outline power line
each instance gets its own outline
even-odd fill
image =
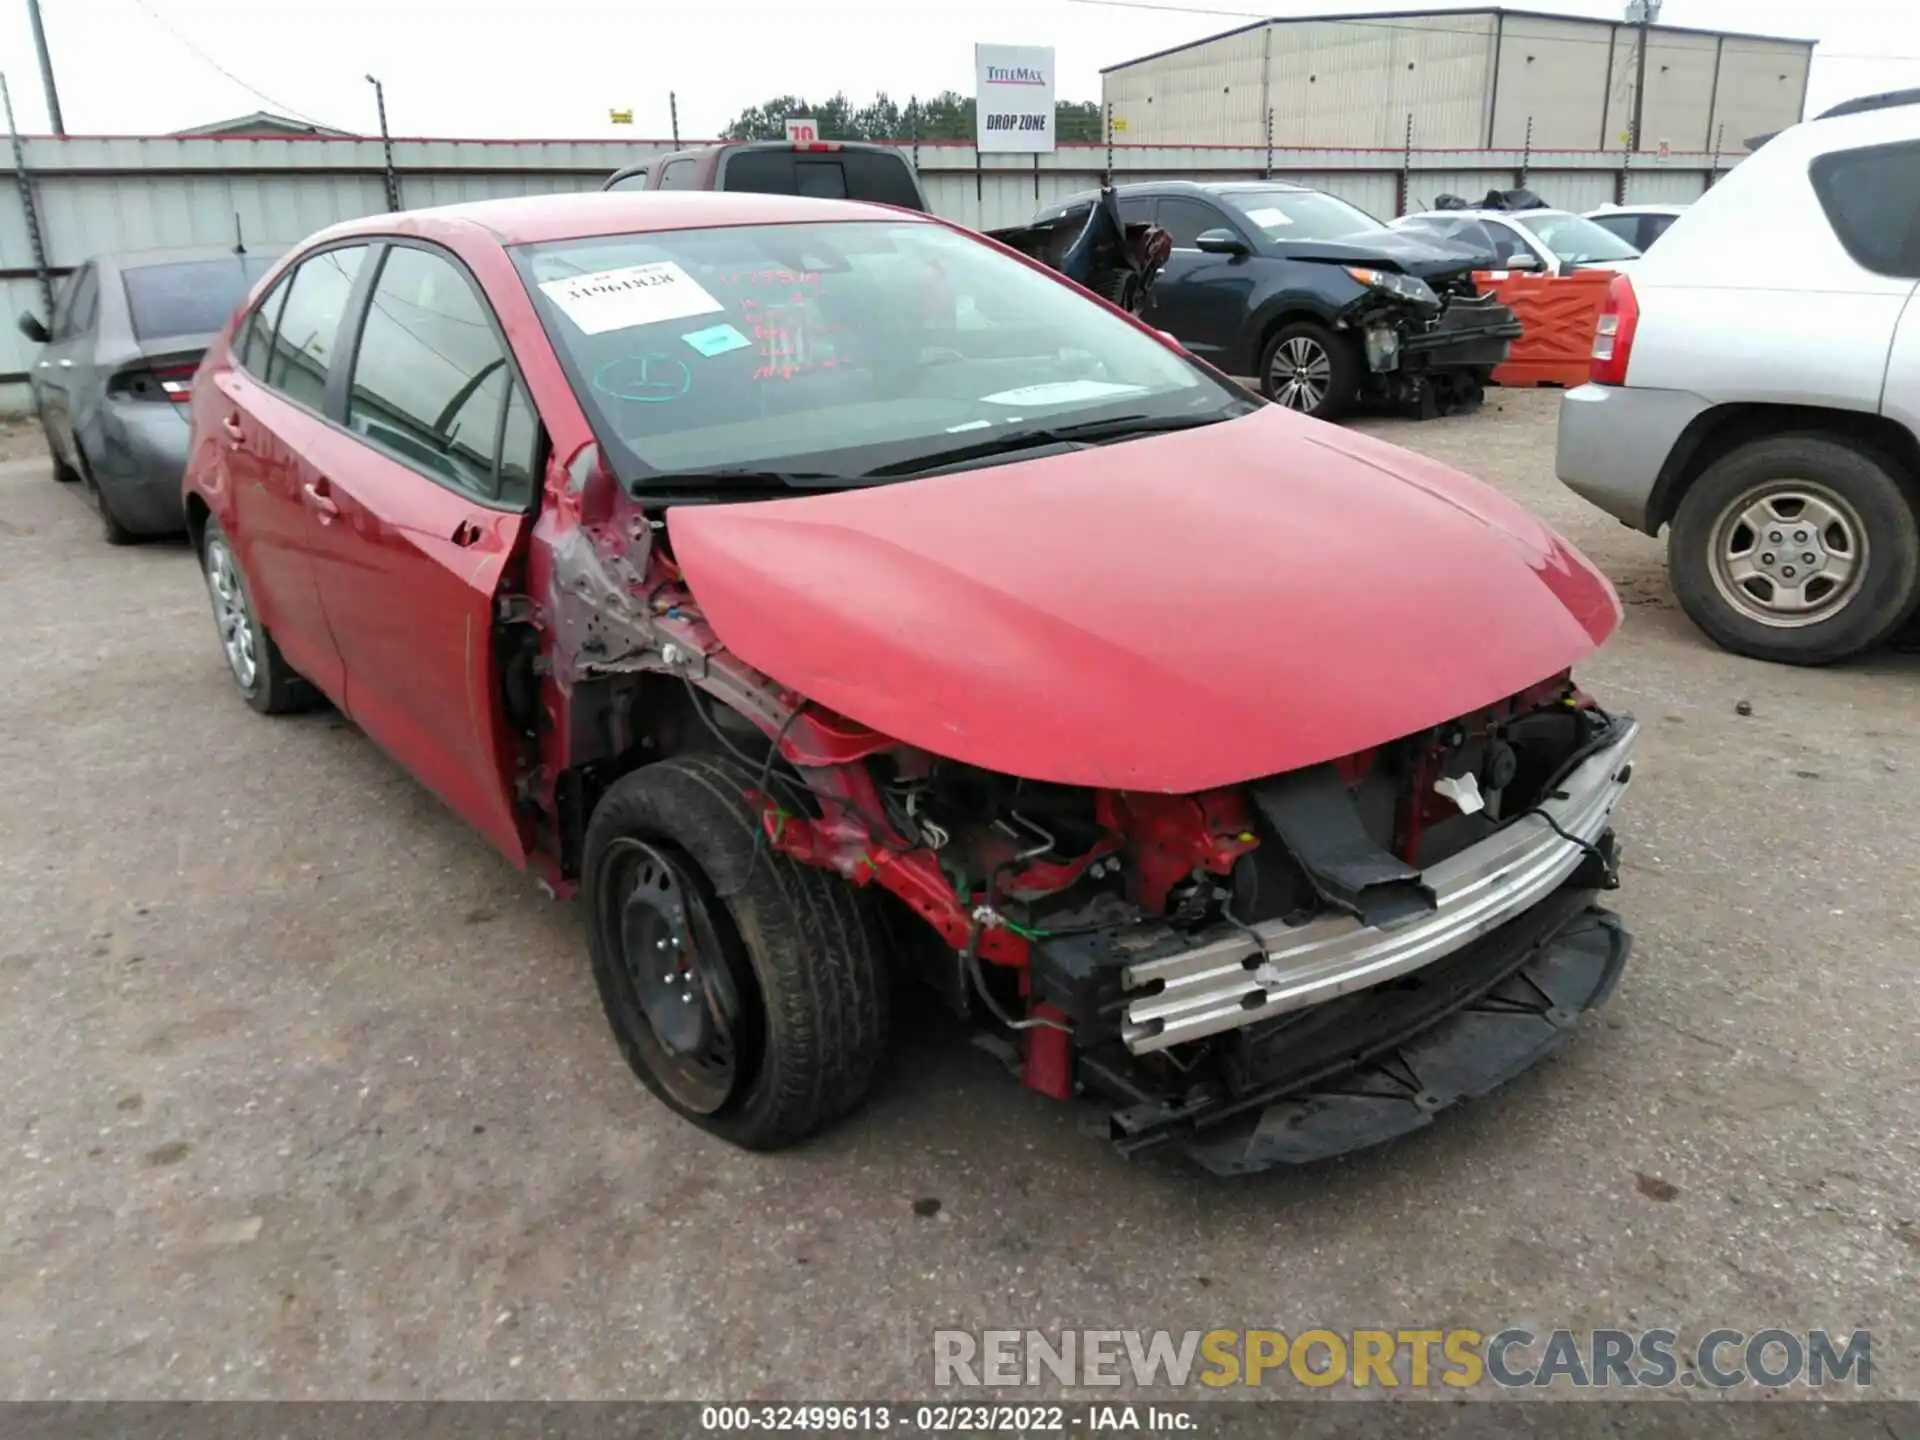
[[[134,4],[185,48],[204,63],[228,80],[266,103],[274,109],[324,129],[330,128],[323,122],[267,94],[227,69],[179,31],[145,0],[133,0]]]
[[[1075,4],[1156,12],[1320,25],[1338,25],[1377,30],[1398,30],[1427,35],[1442,34],[1463,36],[1484,41],[1493,38],[1488,32],[1433,25],[1398,23],[1388,18],[1354,17],[1276,16],[1266,13],[1161,3],[1154,0],[1067,0]],[[1826,60],[1920,61],[1920,55],[1876,54],[1816,50],[1813,59]],[[1566,35],[1543,39],[1543,43],[1612,45],[1612,39]],[[1741,46],[1736,42],[1725,47],[1731,53],[1770,54],[1774,51],[1754,46]],[[1620,23],[1597,17],[1571,16],[1557,17],[1603,25]],[[1430,11],[1437,18],[1458,15],[1461,11]],[[1779,44],[1807,43],[1787,37],[1780,37]],[[1655,25],[1653,30],[1672,29]],[[1710,34],[1716,32],[1682,32]],[[1399,12],[1403,20],[1407,12]]]

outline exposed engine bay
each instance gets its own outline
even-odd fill
[[[542,771],[564,777],[542,808],[560,816],[591,811],[595,792],[626,766],[682,749],[721,748],[750,766],[766,851],[836,873],[881,904],[902,967],[1005,1041],[1025,1085],[1058,1098],[1094,1094],[1110,1108],[1112,1136],[1125,1149],[1177,1140],[1218,1170],[1338,1153],[1378,1121],[1333,1123],[1319,1140],[1258,1134],[1275,1109],[1331,1076],[1371,1074],[1406,1041],[1516,985],[1525,993],[1495,1010],[1539,1021],[1530,1043],[1559,1043],[1574,1015],[1603,996],[1626,957],[1625,935],[1590,901],[1616,882],[1609,812],[1628,778],[1636,725],[1603,712],[1562,673],[1476,711],[1351,755],[1193,795],[1040,783],[943,759],[820,707],[745,664],[715,637],[667,544],[663,525],[620,503],[587,458],[578,492],[581,526],[560,538],[544,603],[552,645],[540,662],[570,696],[570,725]],[[1389,1085],[1395,1124],[1426,1122],[1440,1090],[1418,1076]],[[1578,972],[1557,997],[1549,980],[1514,978],[1553,966]],[[1408,978],[1445,971],[1448,983],[1414,997]],[[1479,1091],[1464,1077],[1447,1099]]]

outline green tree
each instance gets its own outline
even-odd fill
[[[903,107],[882,91],[869,103],[856,109],[841,91],[818,105],[793,95],[780,96],[742,111],[721,134],[727,140],[781,139],[787,118],[814,118],[823,139],[909,142],[913,140],[972,142],[976,136],[976,108],[974,98],[949,89],[924,100],[914,97]],[[1104,108],[1095,101],[1060,101],[1056,103],[1056,138],[1063,142],[1097,142],[1105,139]]]

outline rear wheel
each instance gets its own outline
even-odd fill
[[[231,545],[217,521],[208,517],[201,541],[202,565],[222,649],[237,689],[250,707],[263,714],[283,714],[311,707],[316,695],[310,686],[290,667],[258,619],[251,592]]]
[[[1718,644],[1737,653],[1782,663],[1827,664],[1874,646],[1896,631],[1920,602],[1920,536],[1913,497],[1885,462],[1867,451],[1827,436],[1803,434],[1771,437],[1744,445],[1714,462],[1686,492],[1669,532],[1669,568],[1676,595],[1689,617]]]
[[[1314,321],[1299,321],[1283,326],[1269,340],[1260,359],[1260,385],[1267,397],[1289,409],[1320,419],[1331,419],[1350,407],[1357,396],[1359,380],[1359,358],[1351,340]]]
[[[874,923],[860,895],[834,874],[798,864],[755,840],[759,812],[747,799],[758,777],[731,760],[689,754],[644,768],[618,780],[596,806],[584,846],[583,875],[594,974],[614,1036],[639,1080],[668,1106],[700,1127],[748,1149],[771,1149],[794,1143],[855,1107],[867,1091],[885,1043],[888,1013],[887,979]]]
[[[100,488],[84,452],[76,449],[78,475],[89,498],[96,510],[103,538],[109,545],[124,546],[136,543],[142,537],[123,525],[117,517],[104,491]]]

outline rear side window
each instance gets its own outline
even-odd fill
[[[1815,159],[1811,168],[1811,181],[1831,224],[1848,253],[1862,266],[1878,273],[1905,278],[1920,278],[1920,143],[1907,142],[1835,153]]]
[[[524,503],[529,482],[533,424],[523,396],[518,416],[510,415],[510,403],[517,394],[514,375],[488,309],[464,272],[446,257],[410,245],[390,248],[375,284],[356,354],[347,410],[348,427],[393,458],[454,489],[487,501],[503,497],[499,468],[503,428],[511,434],[509,488],[515,503]]]
[[[240,366],[258,378],[264,379],[278,315],[290,286],[292,271],[280,278],[249,314],[235,349]]]
[[[685,158],[668,162],[662,169],[659,189],[695,189],[697,172],[697,161],[691,158]]]
[[[273,266],[270,257],[235,256],[226,258],[145,266],[124,272],[123,278],[134,335],[142,341],[201,335],[220,330],[257,280]]]
[[[292,274],[291,286],[281,312],[266,370],[265,383],[293,400],[316,411],[324,411],[328,377],[336,356],[340,329],[356,279],[368,253],[366,245],[326,250],[302,262]]]

